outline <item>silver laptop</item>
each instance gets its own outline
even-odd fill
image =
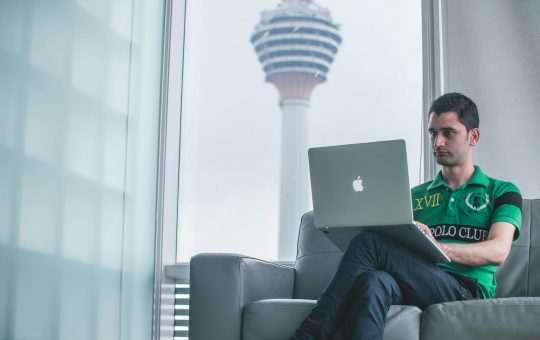
[[[374,231],[399,243],[431,261],[446,263],[451,261],[448,257],[413,221],[405,141],[399,140],[313,148],[308,150],[315,224],[328,238],[342,250],[346,249],[351,239],[359,233],[365,231]]]

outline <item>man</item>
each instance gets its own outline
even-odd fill
[[[291,339],[330,339],[338,326],[342,325],[345,339],[382,339],[387,312],[392,304],[402,304],[415,305],[422,309],[432,304],[441,302],[493,297],[496,289],[495,272],[498,265],[502,264],[510,251],[512,240],[518,237],[521,224],[521,194],[515,185],[488,177],[472,162],[473,150],[480,137],[478,110],[473,101],[460,93],[448,93],[435,100],[431,106],[428,126],[435,159],[443,167],[435,179],[412,189],[413,213],[418,225],[443,249],[453,262],[446,264],[433,264],[399,245],[374,233],[362,233],[353,239],[344,254],[334,276],[311,312]]]

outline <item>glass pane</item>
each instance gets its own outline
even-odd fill
[[[312,208],[307,167],[307,147],[403,138],[407,141],[411,187],[420,181],[422,79],[421,2],[385,1],[373,0],[358,2],[334,1],[284,0],[278,3],[269,0],[228,2],[207,0],[188,2],[184,73],[179,222],[179,261],[184,262],[199,252],[235,252],[270,260],[291,260],[295,257],[297,229],[302,214]]]
[[[0,269],[0,339],[81,339],[150,339],[152,332],[152,313],[155,237],[156,178],[161,80],[164,1],[122,0],[59,0],[55,1],[0,1]]]
[[[114,107],[107,102],[106,89],[110,82],[129,88],[129,74],[109,70],[115,66],[111,61],[120,60],[128,65],[130,54],[130,40],[118,35],[108,24],[116,20],[107,1],[94,1],[92,5],[78,1],[33,2],[25,1],[0,2],[0,74],[0,101],[7,100],[0,110],[0,156],[3,160],[0,169],[0,249],[0,265],[6,275],[0,275],[0,339],[116,339],[120,333],[120,325],[123,215],[126,124],[128,105]],[[111,138],[122,143],[122,152],[111,162],[105,156],[109,151],[106,141]],[[109,175],[116,166],[122,170],[122,176]],[[131,22],[123,22],[125,30],[130,30]]]

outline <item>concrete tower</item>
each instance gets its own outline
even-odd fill
[[[329,11],[316,4],[311,0],[283,0],[276,9],[262,12],[262,21],[256,26],[255,31],[251,37],[251,41],[266,74],[266,81],[274,84],[279,92],[282,115],[281,167],[280,190],[279,260],[294,258],[298,227],[301,215],[309,209],[309,191],[307,149],[307,128],[310,99],[313,88],[326,80],[327,73],[341,42],[338,25],[332,22]]]

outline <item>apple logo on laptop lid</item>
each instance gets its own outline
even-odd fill
[[[357,177],[354,181],[353,179],[352,185],[355,192],[361,192],[364,190],[363,181],[361,178],[361,176],[357,176]]]

